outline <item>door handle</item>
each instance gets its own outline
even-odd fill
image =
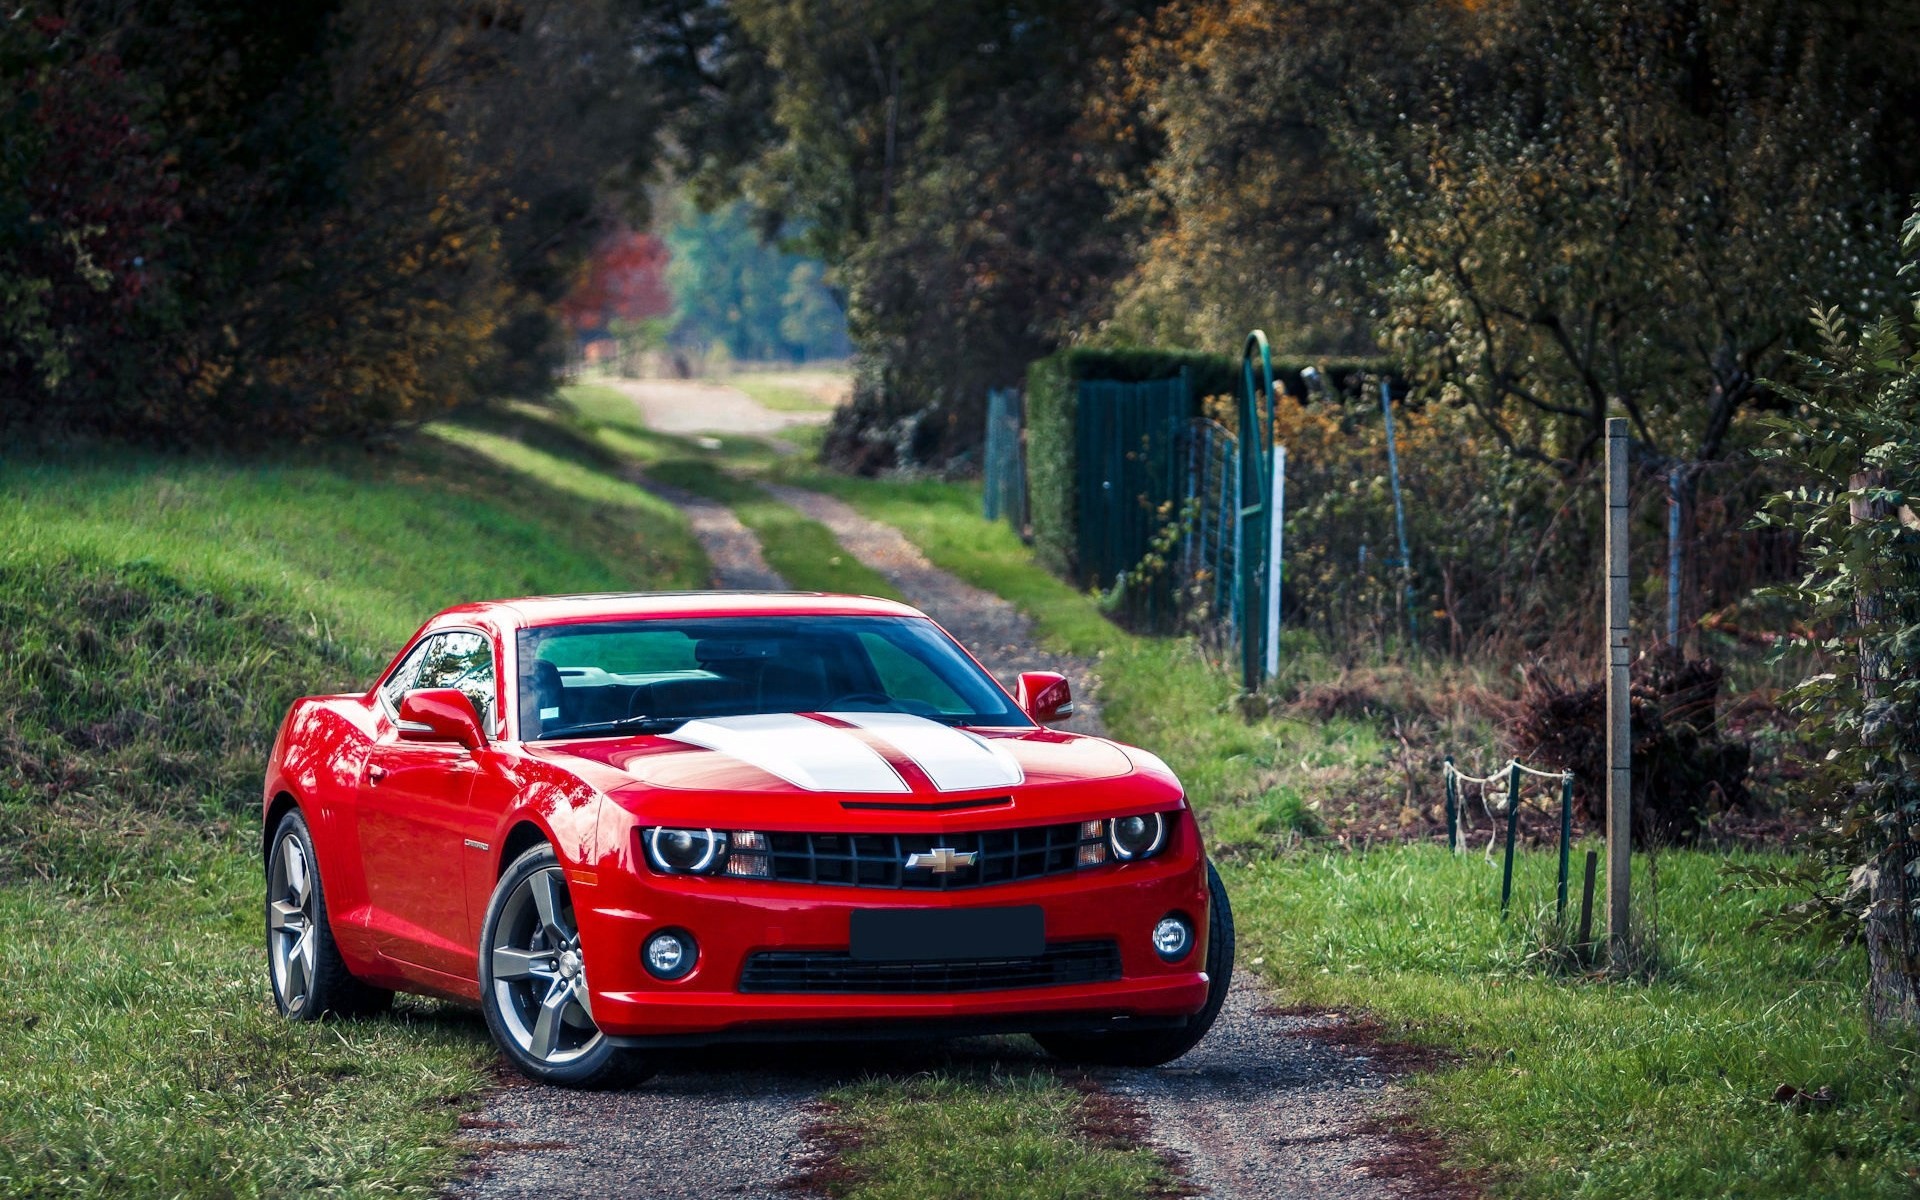
[[[376,763],[368,765],[367,772],[368,781],[372,785],[377,785],[387,777],[389,771],[384,767]]]

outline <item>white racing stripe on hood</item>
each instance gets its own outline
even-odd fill
[[[663,736],[722,753],[765,771],[805,790],[882,793],[907,793],[910,789],[891,766],[861,739],[845,731],[799,715],[757,715],[694,720]]]
[[[942,792],[1018,786],[1025,778],[1019,761],[1008,750],[987,739],[910,713],[839,712],[823,714],[877,734],[917,764]]]

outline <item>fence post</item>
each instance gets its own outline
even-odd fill
[[[1287,451],[1284,446],[1276,445],[1272,451],[1272,480],[1271,509],[1269,515],[1270,543],[1267,584],[1268,588],[1266,620],[1266,673],[1269,678],[1278,673],[1283,567],[1283,537],[1285,481]]]
[[[1253,330],[1244,342],[1239,410],[1239,444],[1241,472],[1238,550],[1243,556],[1235,564],[1240,577],[1240,632],[1244,691],[1251,693],[1261,689],[1266,661],[1260,639],[1265,630],[1261,588],[1265,580],[1264,552],[1268,549],[1269,528],[1261,522],[1270,522],[1268,466],[1266,454],[1274,405],[1274,382],[1269,343],[1263,331]]]
[[[1403,503],[1398,473],[1395,429],[1390,400],[1389,380],[1381,379],[1380,394],[1384,417],[1386,442],[1389,459],[1391,490],[1394,508],[1402,581],[1401,603],[1406,620],[1410,643],[1415,638],[1417,631],[1409,548],[1405,524]]]
[[[1447,755],[1445,761],[1445,810],[1449,849],[1456,854],[1460,851],[1458,831],[1458,784],[1451,755]]]
[[[1572,826],[1572,813],[1573,775],[1569,772],[1563,774],[1561,804],[1561,820],[1559,850],[1557,904],[1557,916],[1564,917],[1568,896],[1570,843]]]
[[[1502,883],[1501,904],[1501,913],[1504,918],[1508,910],[1511,891],[1521,774],[1516,760],[1510,760],[1508,771],[1509,777],[1506,837]]]
[[[1667,481],[1668,523],[1667,643],[1670,648],[1678,648],[1679,640],[1683,555],[1681,536],[1682,522],[1682,467],[1675,465],[1670,470]]]
[[[1608,770],[1606,795],[1608,863],[1607,888],[1609,955],[1611,968],[1617,972],[1626,970],[1630,931],[1631,761],[1628,522],[1629,464],[1628,421],[1624,418],[1607,419],[1606,480],[1607,523],[1606,540],[1608,583],[1605,611],[1608,629],[1606,698]]]
[[[1586,852],[1584,869],[1582,899],[1576,944],[1584,954],[1591,947],[1593,905],[1597,868],[1598,852],[1590,849]]]

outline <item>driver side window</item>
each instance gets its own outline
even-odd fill
[[[400,666],[382,689],[382,694],[396,712],[403,695],[413,691],[434,688],[457,688],[467,695],[478,715],[483,729],[493,730],[495,675],[492,649],[486,637],[474,632],[457,630],[433,635],[423,640]]]

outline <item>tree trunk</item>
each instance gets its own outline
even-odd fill
[[[1893,813],[1879,813],[1887,839],[1873,860],[1864,930],[1869,962],[1868,1007],[1872,1023],[1884,1033],[1920,1032],[1920,932],[1916,926],[1909,867],[1920,853],[1899,810],[1902,788],[1897,784],[1875,787],[1878,803],[1892,805]],[[1882,644],[1870,633],[1860,639],[1858,669],[1862,696],[1869,714],[1896,670],[1911,669],[1893,664]],[[1855,617],[1862,629],[1870,629],[1884,617],[1884,600],[1876,591],[1862,590],[1855,599]],[[1892,509],[1888,502],[1857,497],[1849,504],[1854,525],[1892,519]],[[1895,722],[1875,722],[1869,717],[1863,738],[1871,749],[1889,737],[1900,738]],[[1885,484],[1884,471],[1870,470],[1853,475],[1849,486],[1857,492]],[[1900,769],[1892,762],[1880,764],[1880,771]]]

